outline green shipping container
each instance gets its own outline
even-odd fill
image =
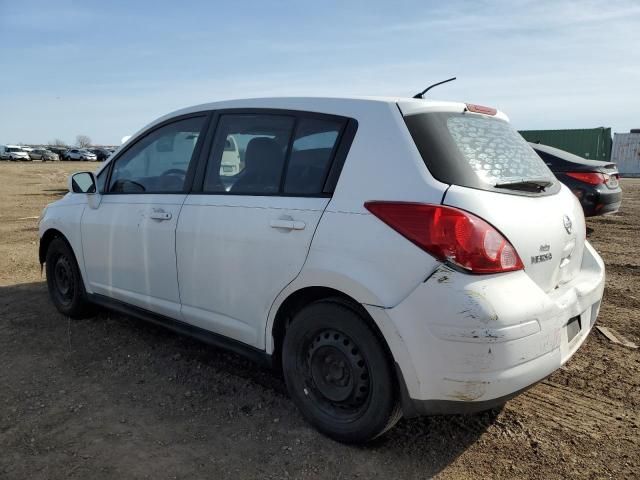
[[[528,141],[534,143],[540,143],[561,149],[590,160],[610,161],[612,145],[611,128],[598,127],[600,128],[586,129],[546,130],[528,130],[520,131],[520,134]]]

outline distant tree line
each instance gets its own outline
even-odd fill
[[[76,136],[76,140],[75,145],[81,148],[86,148],[92,146],[92,141],[90,137],[86,135],[80,134]],[[63,140],[59,138],[54,139],[49,141],[48,145],[52,146],[61,147],[66,147],[67,143]]]

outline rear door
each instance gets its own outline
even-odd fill
[[[200,190],[189,195],[184,203],[177,228],[176,245],[182,313],[185,320],[195,325],[259,348],[264,348],[264,326],[272,303],[279,292],[298,275],[305,261],[315,229],[330,198],[323,190],[340,136],[347,124],[344,118],[281,112],[222,112],[215,120],[217,126],[202,178]],[[230,153],[239,157],[230,169]]]
[[[98,208],[87,207],[83,214],[81,226],[84,260],[91,291],[173,318],[180,318],[180,307],[175,248],[175,231],[179,216],[189,185],[189,173],[193,171],[207,117],[201,114],[168,122],[148,133],[134,143],[114,160],[109,177],[105,176],[106,169],[99,175],[98,180],[102,196]]]

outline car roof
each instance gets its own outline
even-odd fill
[[[273,97],[238,99],[221,101],[201,104],[181,109],[170,113],[153,122],[150,126],[176,116],[208,110],[238,108],[251,108],[284,109],[306,111],[339,115],[346,115],[355,118],[366,117],[371,107],[385,105],[395,109],[399,107],[404,115],[410,115],[430,111],[441,111],[462,112],[467,104],[461,102],[441,101],[403,97],[390,97]],[[496,116],[505,120],[509,118],[502,112],[498,111]]]
[[[558,148],[549,146],[547,145],[529,142],[529,143],[533,149],[555,156],[565,161],[576,163],[596,168],[598,167],[602,167],[613,164],[609,162],[587,159]]]
[[[365,121],[371,118],[373,112],[385,108],[394,111],[400,110],[403,115],[440,111],[445,112],[463,112],[467,105],[462,102],[442,101],[395,96],[381,96],[325,97],[302,96],[298,97],[263,97],[226,100],[195,105],[171,112],[155,120],[128,137],[118,149],[121,149],[137,138],[139,134],[158,124],[179,116],[210,110],[242,108],[253,109],[275,109],[305,111],[350,117],[360,121]],[[507,121],[508,117],[502,112],[498,110],[495,117]],[[98,172],[104,168],[104,163]]]

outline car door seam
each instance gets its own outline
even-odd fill
[[[314,230],[309,241],[305,257],[296,275],[275,295],[267,314],[265,321],[263,340],[261,348],[266,351],[267,347],[267,343],[269,323],[269,319],[273,310],[276,301],[285,290],[299,277],[307,262],[314,239],[323,217],[329,206],[332,199],[331,198],[321,210],[313,210],[314,212],[319,211],[321,212],[318,220],[315,225]]]
[[[177,232],[178,226],[180,219],[180,215],[183,207],[187,200],[190,195],[189,193],[184,195],[183,200],[179,207],[176,217],[174,228],[174,255],[176,271],[176,279],[178,294],[178,299],[180,315],[181,319],[183,318],[183,314],[182,309],[183,306],[181,296],[180,280],[179,261],[178,263]]]

